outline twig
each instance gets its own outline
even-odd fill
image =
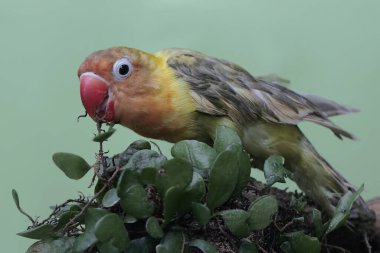
[[[255,241],[255,245],[258,247],[260,251],[264,253],[268,253],[259,243]]]
[[[104,164],[104,156],[103,145],[103,141],[99,142],[99,150],[97,155],[96,153],[96,162],[92,167],[94,170],[94,174],[91,181],[89,186],[87,187],[90,188],[91,188],[94,184],[96,177],[102,179],[101,175],[98,174],[99,170]],[[102,129],[101,128],[102,124],[99,120],[97,123],[97,128],[98,134],[102,133]]]
[[[80,118],[84,118],[87,117],[88,114],[86,110],[85,113],[83,115],[79,115],[77,118],[77,122],[79,122]]]
[[[352,252],[342,247],[338,246],[325,243],[322,243],[323,247],[324,245],[329,252],[329,249],[328,248],[336,249],[339,250],[344,253],[350,253]]]
[[[47,223],[48,221],[52,219],[52,217],[56,215],[60,210],[63,207],[70,203],[78,203],[83,204],[87,203],[83,200],[79,199],[69,199],[64,202],[60,204],[55,206],[53,211],[46,219],[42,221],[37,224],[39,227],[39,225]]]
[[[94,184],[96,177],[97,176],[99,175],[96,173],[96,168],[94,168],[95,172],[94,173],[91,181],[88,187],[89,188],[91,188]]]
[[[284,225],[284,226],[280,228],[277,223],[277,218],[278,216],[277,213],[274,219],[274,222],[273,222],[275,226],[279,231],[280,232],[282,233],[287,228],[294,223],[294,220],[292,220]]]
[[[371,253],[372,251],[372,247],[369,242],[368,234],[365,232],[364,235],[363,234],[365,244],[368,250],[368,253]]]
[[[162,154],[163,156],[163,154],[158,144],[153,141],[150,141],[157,149],[161,156]]]
[[[104,192],[109,186],[110,185],[120,169],[120,167],[117,167],[110,178],[108,179],[106,184],[104,184],[102,188],[90,199],[77,215],[76,215],[67,223],[63,229],[63,231],[66,231],[70,226],[74,225],[76,220],[82,215],[84,214],[84,213],[87,209],[93,202],[96,199],[100,196],[100,194]]]

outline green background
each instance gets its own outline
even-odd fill
[[[379,123],[380,27],[380,1],[333,0],[313,1],[260,1],[248,0],[244,1],[200,0],[191,1],[171,0],[132,1],[76,0],[53,1],[49,0],[20,1],[14,0],[0,0],[0,100],[1,130],[0,153],[1,158],[0,181],[0,232],[1,252],[23,252],[34,241],[15,236],[16,232],[22,231],[29,225],[28,220],[17,212],[11,197],[11,188],[18,189],[22,206],[34,217],[41,215],[43,219],[49,212],[48,206],[62,202],[67,198],[76,197],[79,191],[87,193],[90,176],[80,181],[70,181],[51,162],[51,154],[58,151],[67,151],[82,155],[92,163],[98,145],[90,141],[95,131],[95,124],[88,117],[77,123],[76,117],[84,112],[79,96],[79,83],[76,75],[77,67],[88,54],[96,50],[117,45],[124,45],[152,52],[168,47],[181,47],[193,49],[238,63],[254,74],[264,74],[275,73],[292,81],[291,88],[301,92],[314,93],[360,108],[363,112],[335,119],[337,123],[359,136],[359,141],[340,141],[328,130],[309,124],[301,125],[319,151],[355,185],[365,184],[364,197],[369,198],[379,195],[379,185],[380,170],[378,164]],[[132,141],[140,137],[125,128],[117,127],[118,131],[106,146],[112,154],[121,151]],[[170,145],[164,144],[166,154]]]

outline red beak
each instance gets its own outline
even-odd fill
[[[83,105],[86,111],[95,121],[108,122],[112,122],[115,116],[113,102],[109,97],[108,82],[101,77],[91,72],[87,72],[80,75],[80,94]]]

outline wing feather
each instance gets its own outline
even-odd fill
[[[340,139],[342,136],[353,139],[354,136],[341,128],[328,119],[328,116],[340,114],[344,113],[343,107],[332,101],[309,95],[310,99],[287,88],[274,82],[269,82],[262,79],[256,79],[248,72],[236,64],[223,60],[207,56],[197,52],[185,49],[166,49],[167,61],[168,66],[173,69],[177,76],[189,84],[192,96],[196,102],[197,106],[197,111],[214,116],[228,116],[234,121],[243,124],[250,123],[261,120],[275,123],[296,125],[303,120],[313,122],[331,129]],[[337,110],[333,111],[334,105]]]

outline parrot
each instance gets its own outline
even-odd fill
[[[304,95],[296,92],[273,80],[269,80],[264,77],[255,77],[246,70],[237,64],[188,49],[172,48],[164,49],[155,53],[149,53],[138,49],[126,47],[111,47],[91,54],[82,62],[78,70],[81,100],[87,114],[97,122],[122,125],[145,137],[164,140],[174,143],[183,140],[197,140],[211,145],[215,137],[216,127],[225,126],[236,131],[240,137],[245,150],[250,154],[256,167],[262,168],[264,162],[270,155],[277,154],[285,158],[285,167],[292,172],[292,178],[301,190],[327,213],[332,215],[340,198],[349,191],[355,192],[355,187],[351,184],[321,156],[297,125],[303,121],[316,123],[329,129],[339,138],[355,139],[354,135],[343,129],[330,120],[331,116],[342,115],[357,111],[353,108],[341,105],[331,100],[314,95]],[[360,196],[356,201],[350,217],[353,219],[374,220],[374,214]]]

